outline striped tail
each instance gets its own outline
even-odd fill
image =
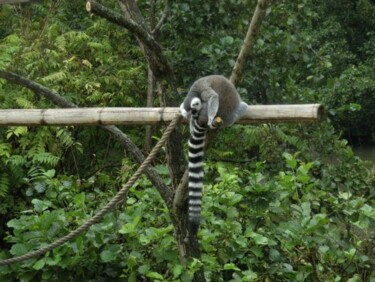
[[[202,195],[203,181],[204,171],[203,167],[204,147],[206,133],[207,129],[199,125],[196,117],[193,115],[191,118],[191,131],[188,145],[189,149],[189,180],[188,184],[189,198],[189,235],[196,235],[199,228],[202,200]]]

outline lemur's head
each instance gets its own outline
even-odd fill
[[[198,115],[199,111],[202,109],[202,103],[201,99],[200,99],[196,97],[194,97],[191,101],[190,106],[192,115],[194,116]]]

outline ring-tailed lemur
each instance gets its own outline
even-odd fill
[[[204,146],[206,133],[208,129],[212,129],[218,127],[214,122],[215,117],[220,117],[222,121],[219,127],[227,127],[231,125],[243,116],[246,112],[248,105],[242,101],[233,84],[223,76],[216,75],[212,75],[201,78],[194,82],[180,108],[181,114],[186,118],[190,119],[189,157],[189,180],[188,184],[189,196],[189,235],[196,235],[199,227],[202,198],[203,179],[204,173],[203,166]]]

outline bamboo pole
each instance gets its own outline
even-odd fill
[[[3,4],[10,4],[25,3],[30,2],[30,0],[0,0],[0,5]]]
[[[170,107],[164,108],[78,108],[56,109],[14,109],[0,110],[0,126],[5,126],[28,125],[32,126],[49,125],[111,125],[117,124],[136,125],[148,125],[157,124],[161,122],[170,122],[175,115],[179,112],[179,108]],[[276,123],[283,122],[296,123],[317,122],[322,119],[323,111],[323,106],[319,104],[303,104],[299,105],[253,105],[249,106],[246,115],[236,123],[243,124]]]

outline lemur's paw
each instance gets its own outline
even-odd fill
[[[223,121],[220,117],[216,117],[215,119],[208,123],[208,125],[210,128],[211,129],[217,129],[223,122]]]

